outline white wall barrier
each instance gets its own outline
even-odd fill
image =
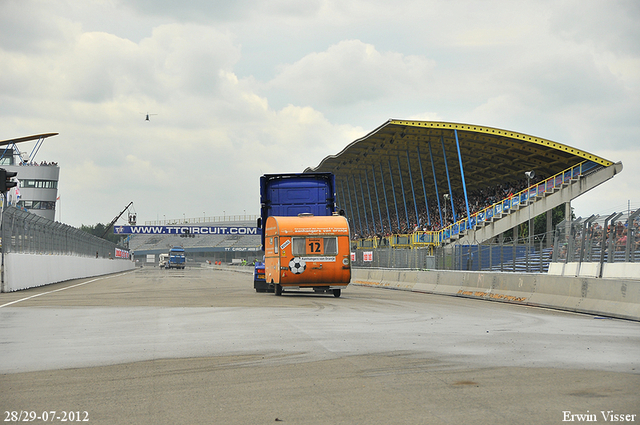
[[[606,262],[602,264],[602,274],[600,272],[600,263],[596,262],[571,262],[567,263],[555,262],[549,264],[548,275],[580,277],[597,277],[601,274],[603,278],[631,280],[640,280],[640,262],[624,262],[610,263]]]
[[[479,299],[551,308],[640,321],[640,279],[607,279],[537,274],[486,272],[394,270],[386,269],[352,269],[352,284],[380,287],[418,292],[458,296]]]
[[[2,292],[8,292],[31,288],[69,280],[109,274],[134,269],[135,265],[134,261],[123,259],[112,259],[62,255],[40,255],[17,253],[6,253],[4,259],[4,281],[2,287]]]

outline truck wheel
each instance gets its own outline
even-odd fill
[[[275,284],[275,291],[274,291],[276,296],[281,296],[283,292],[282,286],[279,284]]]
[[[338,298],[339,297],[341,296],[341,289],[334,289],[333,292],[334,297]]]

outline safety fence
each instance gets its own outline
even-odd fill
[[[554,242],[553,261],[564,263],[599,263],[601,271],[603,263],[640,262],[640,209],[633,212],[625,213],[614,213],[605,218],[594,215],[586,219],[580,218],[571,222],[563,221],[556,228],[556,233]]]
[[[64,255],[73,255],[100,258],[129,258],[129,251],[119,247],[115,244],[68,225],[53,221],[9,206],[2,211],[2,216],[0,234],[3,254],[14,253],[45,255],[57,254]]]
[[[482,271],[520,272],[542,273],[547,272],[552,258],[552,248],[548,247],[544,235],[536,235],[530,244],[524,239],[508,243],[487,243],[471,245],[465,244],[452,244],[431,249],[424,248],[406,249],[389,246],[368,249],[364,248],[353,249],[352,262],[355,267],[407,268],[411,269]]]
[[[548,271],[551,258],[552,248],[546,247],[546,243],[542,239],[537,242],[528,243],[524,240],[510,243],[486,243],[474,245],[452,245],[436,249],[435,253],[436,261],[436,269],[441,270],[488,271],[527,273],[544,273]]]
[[[435,269],[435,258],[428,249],[399,249],[392,247],[384,247],[384,248],[352,250],[352,266],[357,267],[401,268],[418,269]]]
[[[605,263],[640,263],[640,209],[626,213],[614,213],[607,217],[592,216],[586,219],[579,218],[571,222],[563,221],[556,225],[555,231],[535,235],[513,239],[497,237],[480,244],[463,244],[455,243],[432,247],[417,247],[411,244],[411,235],[397,235],[393,238],[377,240],[369,246],[358,243],[352,243],[352,260],[355,267],[374,267],[471,271],[491,271],[529,273],[548,273],[551,263],[600,264],[594,277],[603,277]]]

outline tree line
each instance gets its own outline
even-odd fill
[[[98,223],[94,225],[81,225],[80,230],[98,237],[100,237],[108,241],[115,243],[119,243],[123,235],[114,234],[112,229],[110,228],[108,232],[103,236],[105,232],[107,224]]]

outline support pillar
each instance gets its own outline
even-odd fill
[[[550,248],[553,244],[553,233],[552,222],[553,210],[548,210],[546,213],[546,248]]]
[[[571,205],[570,201],[565,203],[565,232],[566,242],[568,243],[571,237],[572,220],[571,215]],[[569,259],[569,253],[567,253],[567,259]]]

